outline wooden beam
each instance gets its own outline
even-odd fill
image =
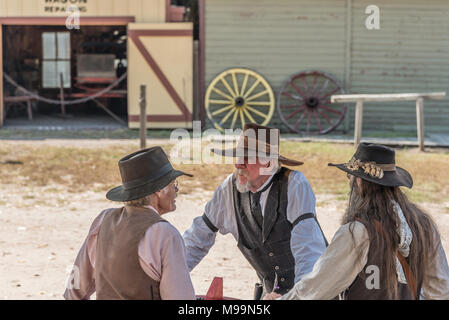
[[[421,97],[416,100],[416,106],[417,124],[417,128],[418,142],[420,151],[424,151],[424,121],[423,102],[423,98]]]
[[[1,23],[0,25],[0,129],[3,125],[4,119],[4,114],[3,95],[3,47],[2,30],[3,28]]]
[[[430,93],[405,93],[383,94],[355,94],[335,95],[331,96],[331,103],[344,103],[360,101],[369,102],[374,102],[397,101],[414,101],[419,98],[438,100],[444,99],[446,92],[434,92]]]
[[[362,100],[358,100],[356,104],[355,124],[354,133],[354,145],[356,148],[359,144],[361,139],[362,128],[363,118],[363,102]]]

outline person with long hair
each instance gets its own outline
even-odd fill
[[[395,165],[395,150],[381,145],[361,143],[353,157],[347,164],[328,164],[346,172],[350,185],[349,206],[342,220],[342,225],[336,233],[328,247],[317,261],[312,271],[301,279],[289,292],[282,296],[275,293],[266,295],[264,299],[330,299],[339,294],[345,300],[376,300],[449,299],[449,268],[436,224],[427,213],[409,200],[400,187],[412,187],[413,181],[409,172]]]

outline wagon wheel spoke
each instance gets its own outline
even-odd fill
[[[317,111],[329,124],[332,124],[332,121],[324,114],[326,113],[322,113],[318,108]]]
[[[293,82],[294,81],[290,81],[290,84],[301,97],[301,98],[306,96],[305,95]]]
[[[304,106],[299,109],[294,111],[285,118],[287,120],[291,118],[295,115],[298,114],[298,113],[306,108],[305,104]]]
[[[213,116],[220,114],[234,107],[234,105],[232,104],[230,105],[228,105],[228,106],[217,110],[213,112],[212,113]]]
[[[271,104],[270,102],[256,101],[258,102],[250,101],[245,102],[249,105],[260,106],[270,106]]]
[[[327,107],[323,105],[319,105],[318,108],[321,108],[329,112],[336,113],[334,114],[342,115],[342,112],[341,112],[337,110],[335,110],[331,108]]]
[[[243,97],[246,99],[252,92],[256,87],[259,84],[260,80],[258,79],[244,95]]]
[[[216,88],[211,89],[218,94],[224,97],[229,99],[231,102],[233,99],[234,98],[226,94],[220,90]]]
[[[213,99],[209,100],[211,102],[209,103],[216,104],[229,104],[234,102],[231,100],[218,100]]]
[[[245,77],[243,81],[242,87],[240,93],[240,94],[242,97],[246,88],[247,83],[249,75],[249,73],[247,73],[246,72]]]
[[[303,101],[303,98],[299,96],[294,95],[289,92],[283,92],[282,95],[290,97],[291,99]]]
[[[323,131],[322,127],[320,123],[320,121],[317,114],[316,110],[315,109],[313,113],[315,118],[315,119],[320,132]]]
[[[231,109],[226,115],[220,122],[220,125],[224,124],[229,118],[233,113],[237,111],[236,109]]]
[[[243,111],[246,116],[252,123],[256,123],[256,122],[249,112],[248,112],[247,108],[244,108]]]
[[[312,87],[311,91],[311,95],[314,95],[315,93],[317,81],[318,75],[318,73],[315,73]]]
[[[266,115],[261,112],[260,112],[257,110],[249,106],[246,106],[246,109],[250,111],[255,114],[256,114],[261,117],[266,118]]]
[[[327,97],[340,90],[340,88],[337,88],[332,91],[321,97],[319,98],[322,99],[323,99]]]
[[[268,90],[264,90],[266,91],[263,91],[250,97],[248,97],[246,101],[249,102],[247,101],[251,101],[260,97],[269,93]]]
[[[236,109],[231,123],[231,129],[234,129],[234,126],[239,113]]]
[[[242,130],[245,124],[245,119],[242,109],[239,110],[240,115]]]
[[[307,126],[307,130],[306,130],[308,134],[310,131],[310,125],[312,114],[312,112],[310,111],[308,111]]]
[[[295,123],[295,124],[294,128],[297,129],[298,129],[300,123],[304,118],[305,114],[309,111],[306,109],[305,109],[301,116]]]
[[[228,91],[234,98],[236,95],[229,85],[225,79],[225,77],[221,78],[221,81]]]
[[[239,91],[237,81],[235,72],[233,72],[232,75],[232,79],[234,87],[235,92],[235,96],[238,96],[239,95]]]

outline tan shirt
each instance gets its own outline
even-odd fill
[[[369,250],[369,238],[368,233],[364,225],[359,222],[354,222],[354,227],[353,232],[356,245],[354,247],[352,236],[349,228],[350,224],[346,224],[340,227],[322,256],[318,259],[311,272],[303,277],[289,292],[277,300],[289,300],[293,299],[304,300],[317,300],[321,299],[326,300],[331,299],[339,294],[348,288],[363,269],[366,264]],[[429,255],[428,270],[422,285],[421,295],[421,299],[439,299],[445,300],[449,299],[449,268],[443,247],[439,238],[435,240],[435,254]],[[359,252],[361,258],[358,259]]]
[[[196,299],[186,262],[186,251],[184,242],[178,230],[169,223],[165,222],[163,223],[157,223],[148,228],[145,235],[139,243],[138,250],[139,262],[144,272],[153,279],[160,282],[160,295],[163,300],[192,300]],[[74,268],[77,268],[79,277],[73,277],[76,283],[73,288],[69,285],[64,293],[64,298],[70,300],[89,299],[91,295],[95,292],[95,264],[97,237],[105,212],[102,212],[94,221],[74,263]],[[157,212],[152,206],[147,207]]]

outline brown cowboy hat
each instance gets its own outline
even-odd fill
[[[277,129],[263,126],[253,123],[246,123],[237,143],[237,146],[232,149],[210,149],[214,153],[222,156],[237,157],[244,157],[246,158],[251,157],[268,158],[277,159],[282,164],[289,166],[298,166],[303,164],[303,162],[287,158],[279,154],[280,131]]]
[[[162,189],[178,177],[182,175],[186,175],[192,178],[192,175],[174,169],[168,159],[167,156],[161,147],[158,146],[138,151],[122,158],[118,163],[122,180],[122,185],[114,188],[108,191],[106,198],[113,201],[118,201],[122,202],[129,201],[145,197]]]
[[[405,186],[412,189],[413,184],[413,180],[410,174],[403,168],[396,166],[395,161],[395,150],[383,145],[368,143],[360,143],[355,153],[349,162],[341,164],[335,164],[329,163],[328,166],[335,166],[341,170],[370,182],[384,186],[394,187]]]

